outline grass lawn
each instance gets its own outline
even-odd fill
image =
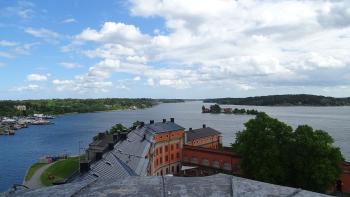
[[[54,182],[61,181],[67,178],[75,172],[79,167],[79,157],[71,157],[69,158],[64,160],[60,160],[56,162],[52,165],[42,174],[40,178],[42,183],[46,186],[50,186]]]
[[[48,164],[44,163],[36,163],[32,165],[29,169],[25,177],[25,181],[31,180],[30,179],[37,170],[42,167]]]

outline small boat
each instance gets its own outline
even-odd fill
[[[42,119],[38,119],[40,120],[36,120],[32,122],[32,125],[45,125],[52,124],[50,121]]]
[[[17,130],[23,128],[20,124],[16,124],[13,126],[14,130]]]
[[[15,131],[13,130],[9,130],[8,133],[8,135],[15,135]]]

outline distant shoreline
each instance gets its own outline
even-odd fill
[[[278,106],[287,107],[289,106],[294,107],[298,106],[311,107],[331,107],[350,106],[350,97],[342,98],[329,97],[313,95],[301,94],[295,95],[281,95],[259,96],[255,97],[237,98],[224,98],[204,99],[203,102],[206,103],[215,103],[223,105],[235,105],[256,106]]]

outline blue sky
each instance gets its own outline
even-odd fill
[[[145,0],[115,1],[84,1],[80,0],[54,1],[20,1],[0,0],[0,99],[78,98],[126,97],[179,98],[239,97],[261,95],[295,93],[303,93],[327,95],[342,97],[350,95],[350,59],[348,53],[350,46],[350,4],[346,1],[323,2],[319,1],[254,1],[206,0],[201,2],[188,0],[171,1]]]

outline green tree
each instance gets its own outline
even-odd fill
[[[310,126],[302,125],[297,128],[293,134],[293,143],[291,146],[290,157],[291,155],[290,171],[291,185],[309,190],[320,192],[324,192],[332,186],[340,176],[341,170],[339,164],[344,160],[340,150],[332,145],[334,141],[330,135],[324,131],[320,130],[314,130]]]
[[[210,112],[213,113],[220,113],[221,111],[221,107],[217,104],[213,105],[211,105],[210,108]]]
[[[234,151],[242,155],[241,167],[245,176],[256,180],[295,187],[299,187],[305,189],[320,192],[326,191],[329,187],[335,183],[341,172],[340,164],[343,160],[340,150],[332,145],[334,140],[325,132],[320,130],[314,130],[310,127],[305,125],[299,127],[293,132],[292,128],[284,123],[270,117],[264,113],[258,113],[256,117],[244,124],[246,128],[242,131],[236,134],[236,140],[233,145]]]
[[[110,134],[118,133],[123,132],[127,130],[127,128],[121,124],[117,124],[113,126],[110,130]]]
[[[285,155],[287,147],[284,145],[290,143],[292,132],[292,128],[284,123],[270,117],[264,113],[259,113],[256,118],[245,123],[245,130],[236,134],[236,140],[233,146],[236,152],[243,156],[241,163],[241,167],[245,176],[256,180],[279,184],[287,182],[286,165],[288,159],[288,155]]]

